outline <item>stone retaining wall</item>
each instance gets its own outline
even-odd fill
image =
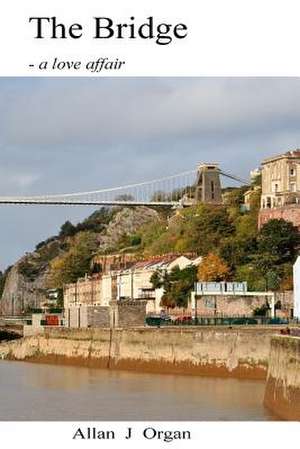
[[[272,337],[266,388],[264,402],[266,406],[283,419],[296,420],[300,420],[300,338],[289,336]]]
[[[242,294],[238,295],[229,295],[205,295],[197,297],[197,314],[199,317],[204,316],[245,316],[250,317],[254,315],[255,309],[260,308],[268,303],[271,307],[271,300],[270,296],[265,295],[255,295],[251,296]],[[280,305],[280,309],[275,310],[276,317],[287,318],[291,318],[293,306],[293,292],[289,291],[284,292],[277,292],[274,299],[278,306]]]
[[[133,329],[72,329],[60,328],[46,329],[43,335],[28,337],[21,340],[0,345],[0,357],[9,359],[74,364],[86,366],[136,370],[152,372],[159,372],[248,378],[257,379],[266,378],[271,337],[280,331],[276,328],[256,327],[244,327],[227,328],[221,327],[207,327],[183,329],[176,328],[160,329],[147,328]]]

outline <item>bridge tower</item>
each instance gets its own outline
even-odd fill
[[[218,204],[222,204],[222,199],[220,177],[220,170],[218,164],[214,163],[207,164],[203,163],[198,166],[195,194],[195,199],[197,203],[201,202],[203,203]]]

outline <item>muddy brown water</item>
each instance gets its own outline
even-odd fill
[[[67,366],[44,365],[25,362],[0,361],[0,420],[56,420],[60,421],[71,420],[169,420],[195,420],[199,421],[210,420],[234,421],[236,420],[261,421],[277,419],[262,405],[265,385],[263,381],[251,381],[245,380],[160,374],[151,374]]]

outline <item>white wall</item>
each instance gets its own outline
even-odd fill
[[[111,276],[109,275],[104,275],[102,278],[101,298],[101,302],[100,300],[102,306],[108,306],[110,301],[112,300],[111,294],[112,296],[111,288],[112,290]]]
[[[191,260],[184,256],[180,256],[173,261],[168,264],[168,271],[170,271],[176,266],[178,266],[181,270],[185,268],[193,262]]]
[[[119,297],[125,297],[130,298],[133,292],[133,299],[137,299],[139,297],[140,289],[145,288],[152,288],[152,285],[150,281],[151,276],[155,270],[136,270],[132,274],[130,270],[128,272],[124,272],[118,276],[117,283],[118,281],[118,287]],[[163,289],[155,289],[155,300],[147,300],[146,311],[147,313],[152,312],[159,313],[161,309],[159,305],[161,298],[163,294]],[[133,286],[131,285],[133,282]]]
[[[293,273],[294,293],[294,316],[300,319],[300,256],[298,256],[293,268]]]

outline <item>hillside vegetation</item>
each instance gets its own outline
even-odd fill
[[[72,281],[88,270],[92,255],[97,253],[124,252],[135,252],[140,258],[171,253],[190,253],[204,257],[201,271],[196,275],[204,280],[216,280],[227,279],[247,282],[250,290],[274,290],[291,288],[292,276],[292,268],[299,244],[298,232],[291,224],[282,220],[271,220],[258,232],[257,227],[257,218],[259,207],[259,194],[254,195],[250,211],[241,211],[244,188],[231,190],[226,198],[226,205],[218,206],[201,204],[196,206],[169,212],[156,218],[150,217],[142,226],[120,227],[111,245],[103,245],[105,239],[94,229],[82,230],[82,225],[77,225],[80,230],[72,235],[67,234],[69,249],[61,256],[56,257],[51,264],[51,274],[53,282],[60,285],[66,281]],[[99,227],[118,222],[120,218],[120,212],[103,210],[97,217]],[[66,225],[63,225],[61,233],[66,230]]]

